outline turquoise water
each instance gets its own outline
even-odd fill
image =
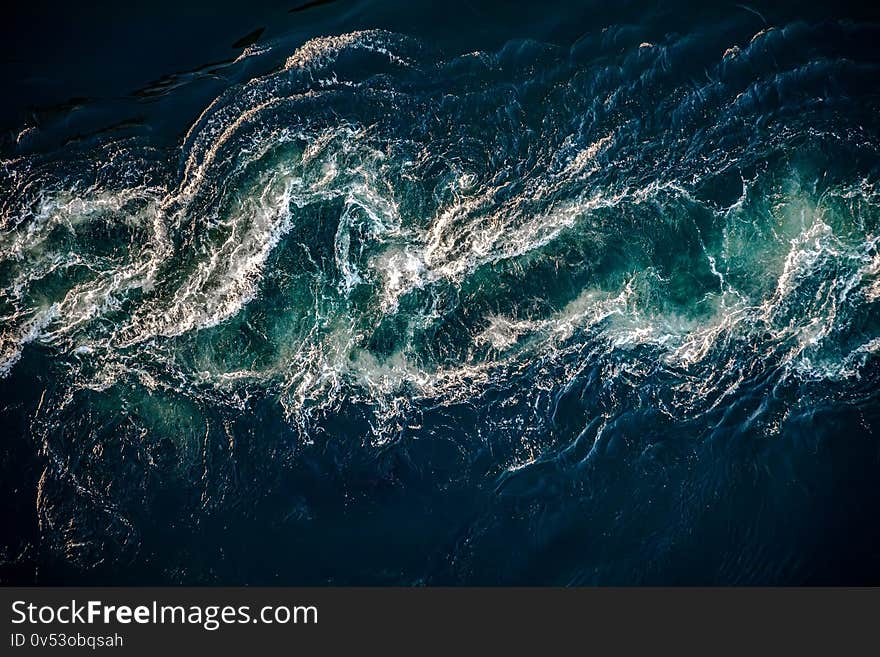
[[[628,6],[613,15],[555,6],[552,25],[527,37],[508,6],[477,5],[487,37],[472,25],[455,40],[441,27],[346,29],[370,11],[339,6],[316,7],[325,36],[267,35],[222,64],[175,77],[125,98],[96,99],[12,129],[0,171],[0,389],[5,423],[4,494],[11,500],[1,554],[7,581],[114,583],[643,584],[873,583],[877,580],[878,369],[880,281],[878,160],[878,23],[810,11],[735,6],[700,12]]]

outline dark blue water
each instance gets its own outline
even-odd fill
[[[855,4],[717,3],[705,8],[676,3],[329,2],[285,5],[257,0],[244,7],[213,3],[75,7],[37,2],[13,11],[3,37],[0,192],[0,577],[3,583],[277,584],[876,584],[880,578],[880,440],[880,40],[876,11]]]

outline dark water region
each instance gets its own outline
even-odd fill
[[[880,189],[880,22],[873,7],[852,3],[537,3],[254,0],[248,3],[30,3],[14,8],[4,28],[0,69],[7,92],[0,113],[0,514],[0,582],[51,584],[877,584],[880,579],[880,440]]]

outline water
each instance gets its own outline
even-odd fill
[[[15,96],[3,110],[8,131],[0,176],[0,384],[3,424],[0,571],[4,582],[250,584],[870,584],[880,579],[877,518],[880,316],[880,124],[880,23],[859,6],[725,5],[702,9],[632,2],[608,8],[475,2],[443,6],[339,0],[289,12],[264,2],[203,18],[160,7],[148,15],[159,25],[216,27],[154,54],[134,46],[156,36],[131,13],[103,44],[113,63],[84,48],[64,53],[19,35],[6,42],[38,55],[5,64]],[[121,19],[99,13],[78,18],[100,35]]]

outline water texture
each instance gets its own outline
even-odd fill
[[[6,582],[367,584],[728,584],[875,583],[880,579],[880,532],[877,528],[880,412],[880,22],[790,15],[773,22],[758,8],[732,6],[674,29],[633,9],[625,21],[583,20],[575,40],[508,39],[496,47],[460,52],[428,36],[377,28],[332,32],[306,40],[248,36],[238,57],[220,66],[226,82],[171,137],[156,135],[147,119],[63,137],[67,124],[26,122],[16,129],[0,165],[0,391],[4,431],[2,573]],[[189,109],[216,70],[169,81],[127,102]]]

